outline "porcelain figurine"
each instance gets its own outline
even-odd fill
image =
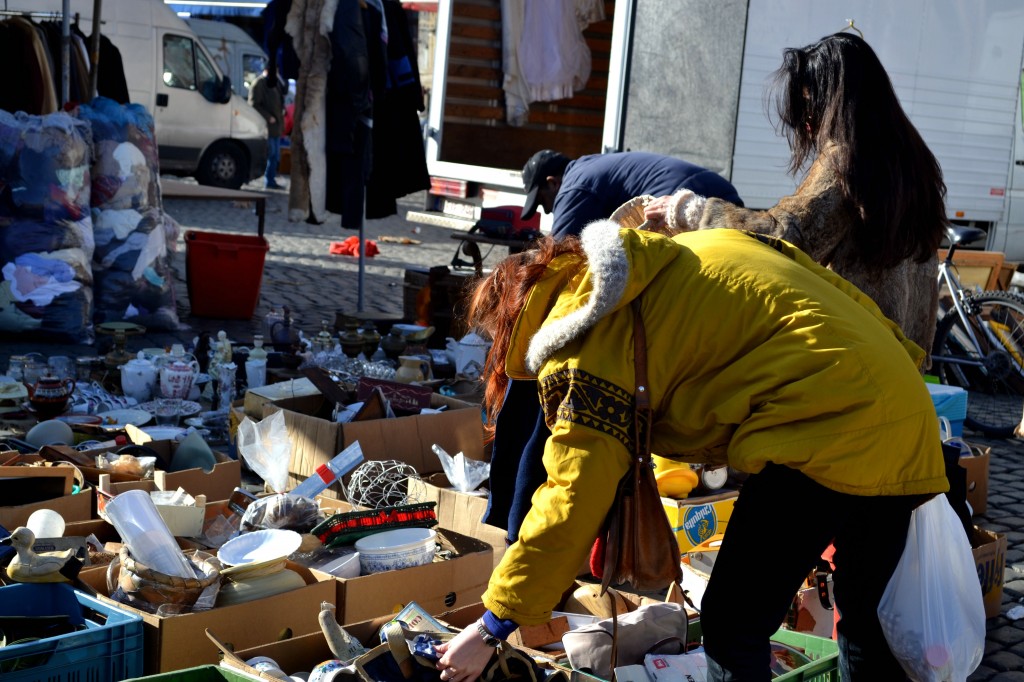
[[[18,552],[7,567],[7,576],[16,582],[31,583],[69,582],[76,578],[84,562],[74,557],[74,549],[36,553],[32,548],[35,542],[35,534],[28,528],[23,526],[16,529],[11,535],[0,542],[11,545]]]
[[[120,366],[121,385],[123,394],[136,399],[140,404],[152,399],[156,390],[158,378],[158,370],[156,365],[148,359],[143,351],[139,351],[137,357],[124,365]]]

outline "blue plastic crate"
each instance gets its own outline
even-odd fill
[[[963,423],[967,413],[968,393],[963,388],[938,384],[926,383],[929,392],[938,417],[946,417],[950,422],[953,436],[962,436]]]
[[[0,678],[5,682],[113,682],[141,675],[143,671],[143,623],[141,617],[103,603],[64,584],[19,584],[0,588],[0,616],[50,616],[67,614],[71,623],[86,626],[83,630],[22,644],[10,645],[0,648]]]

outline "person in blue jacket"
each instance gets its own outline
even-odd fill
[[[555,218],[550,235],[558,239],[568,236],[578,236],[586,225],[596,220],[608,218],[617,208],[635,197],[646,195],[660,197],[686,188],[702,196],[715,196],[741,207],[743,203],[731,183],[713,171],[676,158],[648,152],[625,152],[584,156],[574,161],[557,151],[546,149],[533,154],[523,169],[524,186],[528,193],[522,213],[523,220],[532,218],[540,206]]]

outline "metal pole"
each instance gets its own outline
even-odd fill
[[[364,203],[363,214],[359,228],[359,249],[358,272],[357,305],[357,312],[362,313],[364,310],[364,293],[365,253],[364,227],[365,217],[365,196]]]
[[[90,47],[89,45],[90,56],[89,92],[87,94],[90,101],[98,95],[98,74],[100,54],[100,43],[101,11],[102,0],[94,0],[93,7],[92,31],[90,37]]]
[[[70,0],[63,0],[62,19],[62,43],[61,66],[61,109],[70,99],[70,63],[71,55],[70,50],[71,46],[70,31]]]

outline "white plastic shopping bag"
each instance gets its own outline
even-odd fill
[[[240,455],[255,473],[259,475],[277,493],[286,493],[288,481],[288,469],[292,445],[288,433],[283,411],[279,410],[257,423],[245,417],[238,426],[237,445]]]
[[[909,677],[916,682],[963,682],[981,663],[985,642],[985,618],[982,594],[970,545],[960,521],[944,495],[938,495],[913,511],[904,552],[886,588],[878,607],[879,620],[889,646]]]

